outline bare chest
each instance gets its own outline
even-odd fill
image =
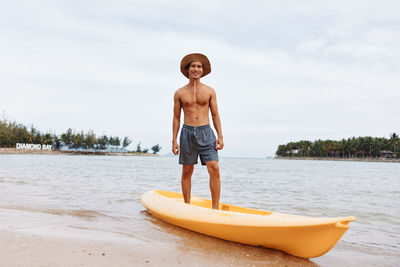
[[[209,105],[209,103],[211,95],[207,93],[202,93],[198,92],[196,95],[193,93],[188,93],[181,96],[180,99],[183,107],[187,107],[197,105],[204,106]]]

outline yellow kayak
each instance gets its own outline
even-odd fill
[[[356,217],[318,218],[294,215],[246,208],[220,203],[220,210],[211,210],[211,200],[191,196],[191,204],[184,203],[182,193],[156,190],[145,192],[141,197],[141,202],[151,214],[169,223],[207,235],[239,243],[276,249],[298,257],[309,258],[321,256],[330,250],[340,239],[349,227],[349,222],[356,221]]]

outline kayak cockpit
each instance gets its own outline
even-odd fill
[[[225,211],[229,211],[248,214],[259,215],[269,215],[273,213],[269,211],[268,211],[245,208],[232,205],[223,203],[220,203],[219,208],[221,210]],[[190,203],[192,205],[201,207],[206,208],[211,208],[212,206],[212,201],[210,200],[198,197],[192,197]],[[183,202],[183,196],[181,193],[165,191],[160,190],[156,190],[155,192],[165,197],[174,199],[178,201]]]

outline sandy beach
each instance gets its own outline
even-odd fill
[[[259,262],[249,259],[250,254],[243,255],[244,257],[237,256],[231,259],[225,258],[221,259],[214,255],[207,257],[195,254],[189,251],[186,252],[177,250],[155,247],[150,244],[143,243],[136,240],[96,240],[89,238],[78,238],[51,236],[35,234],[20,233],[13,231],[2,230],[1,234],[3,237],[0,246],[2,253],[6,257],[1,257],[0,262],[0,266],[262,266],[266,264],[274,266],[287,266],[288,262],[282,259],[271,257],[269,261]],[[291,261],[290,265],[311,266],[318,266],[300,259],[297,261]]]
[[[150,260],[155,258],[145,254],[146,250],[140,251],[143,246],[135,245],[137,246],[127,245],[122,242],[102,241],[90,239],[60,237],[37,234],[30,234],[9,230],[1,230],[2,236],[0,246],[3,255],[0,259],[0,266],[129,266],[150,263]],[[152,262],[153,264],[157,265],[157,262]],[[159,265],[162,262],[158,261]]]
[[[0,231],[0,249],[2,256],[0,260],[0,266],[61,266],[188,266],[360,266],[396,266],[396,261],[400,259],[398,255],[386,253],[382,250],[383,255],[366,249],[357,251],[348,250],[345,244],[339,244],[330,252],[322,257],[308,260],[294,257],[282,252],[264,248],[243,245],[214,238],[195,233],[163,222],[144,211],[154,225],[162,229],[162,233],[156,231],[152,234],[155,242],[144,240],[136,236],[128,236],[109,229],[109,232],[89,227],[80,227],[78,222],[59,215],[41,213],[8,209],[0,209],[1,220]],[[176,235],[176,239],[170,239],[165,240],[164,231]],[[385,262],[380,261],[384,254]]]
[[[128,236],[114,232],[99,231],[93,228],[79,227],[77,223],[62,216],[7,209],[0,209],[1,220],[8,222],[0,224],[0,249],[2,256],[0,260],[0,266],[263,266],[267,265],[276,266],[298,265],[303,266],[319,266],[314,263],[304,259],[293,257],[282,252],[242,245],[209,237],[166,224],[154,218],[156,224],[179,235],[182,239],[176,240],[169,240],[167,245],[162,245],[158,242],[151,242],[132,236]],[[210,238],[213,246],[207,245]]]

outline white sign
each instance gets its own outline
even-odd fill
[[[29,150],[51,150],[52,146],[53,145],[44,145],[38,144],[20,143],[16,143],[16,149]]]

